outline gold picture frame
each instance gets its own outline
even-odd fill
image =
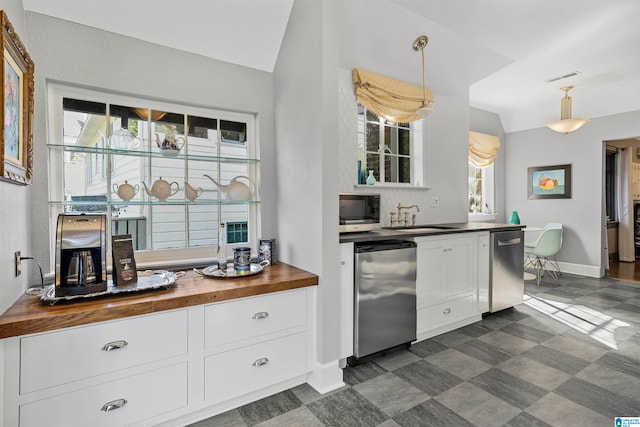
[[[2,47],[2,53],[0,57],[0,73],[3,79],[3,83],[0,89],[3,101],[2,110],[0,117],[0,180],[20,185],[28,185],[32,184],[33,168],[33,133],[32,129],[34,105],[34,64],[4,11],[0,9],[0,22],[2,29],[0,35],[0,40]]]

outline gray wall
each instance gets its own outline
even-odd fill
[[[470,117],[469,130],[496,136],[500,138],[500,146],[497,158],[494,163],[495,195],[495,207],[497,214],[496,223],[506,223],[510,215],[510,212],[505,212],[505,166],[506,152],[508,149],[505,139],[505,133],[499,116],[495,113],[475,108],[470,108]]]
[[[180,102],[191,105],[247,112],[256,114],[261,161],[261,222],[263,235],[275,235],[275,226],[273,132],[273,78],[272,74],[215,60],[35,13],[27,12],[26,17],[29,34],[30,52],[36,64],[36,94],[34,138],[35,182],[31,196],[34,215],[30,224],[33,231],[34,254],[46,268],[49,264],[49,240],[55,231],[48,228],[47,180],[46,87],[47,81],[56,81],[163,100]]]
[[[557,257],[561,263],[567,263],[567,271],[594,276],[602,276],[604,272],[603,258],[604,254],[602,198],[603,186],[603,141],[628,138],[640,136],[640,111],[620,114],[593,119],[578,131],[565,135],[556,133],[545,127],[519,132],[507,133],[506,138],[506,158],[505,184],[506,212],[518,211],[522,223],[533,226],[542,226],[549,222],[560,222],[564,224],[563,247]],[[527,200],[527,167],[547,165],[572,164],[572,199]]]
[[[32,255],[30,218],[31,214],[31,194],[34,188],[30,186],[20,186],[0,181],[0,245],[0,265],[4,268],[0,269],[0,313],[4,312],[19,296],[28,287],[30,271],[37,271],[36,265],[31,261],[23,261],[23,274],[16,278],[14,271],[14,251],[20,251],[23,256]],[[3,0],[1,6],[27,50],[33,58],[33,53],[28,42],[25,22],[23,5],[21,0]]]

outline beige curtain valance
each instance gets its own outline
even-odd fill
[[[424,97],[422,87],[414,85],[360,69],[352,69],[352,79],[355,86],[355,92],[359,103],[377,115],[397,123],[404,123],[422,119],[415,111],[422,106]],[[425,89],[426,101],[435,102],[431,90]]]
[[[491,165],[494,161],[498,154],[498,149],[500,145],[500,139],[496,136],[470,131],[469,134],[469,160],[475,167],[485,167]]]

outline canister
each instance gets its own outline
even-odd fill
[[[245,275],[250,274],[250,263],[251,251],[249,247],[238,247],[234,249],[234,268],[236,275]]]
[[[269,261],[270,265],[274,265],[276,262],[276,255],[275,248],[276,238],[260,238],[259,240],[258,251],[259,261],[263,261],[265,260]]]

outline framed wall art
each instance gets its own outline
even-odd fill
[[[542,199],[565,198],[571,198],[571,164],[561,165],[538,167],[528,167],[528,199]]]
[[[0,39],[2,46],[2,54],[0,58],[0,69],[3,79],[3,83],[0,91],[3,100],[2,113],[0,117],[0,128],[1,132],[0,141],[0,179],[12,183],[22,185],[28,185],[32,183],[33,168],[33,137],[32,130],[34,103],[34,64],[4,11],[0,9],[0,21],[2,29]]]

